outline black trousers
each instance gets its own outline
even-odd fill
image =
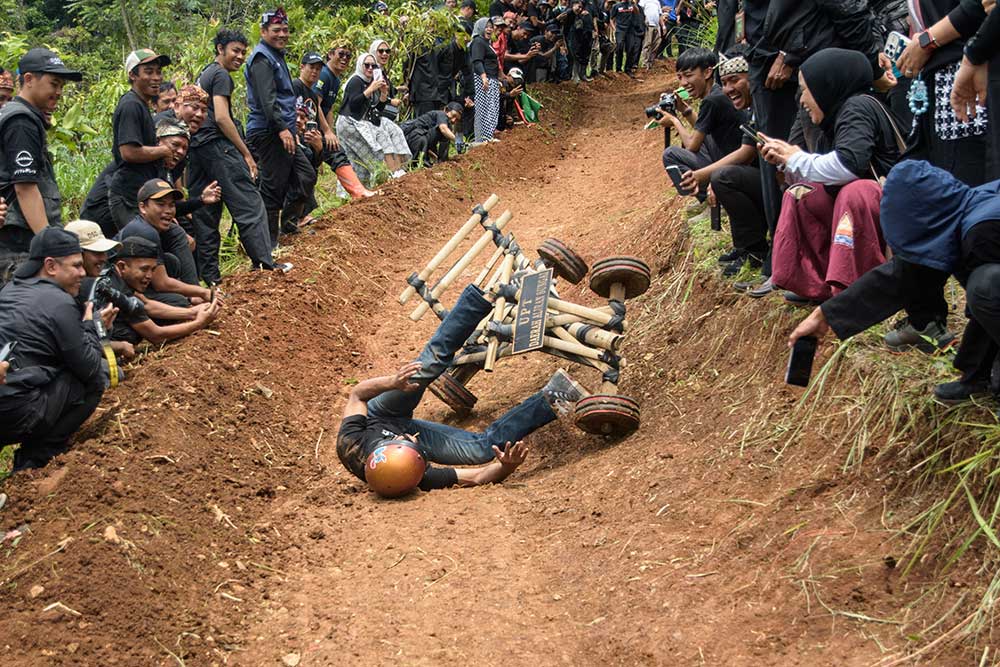
[[[441,161],[447,161],[450,144],[450,140],[443,136],[437,128],[428,131],[414,128],[408,130],[404,127],[404,135],[415,162],[422,152],[424,156],[423,161],[426,166]],[[436,157],[432,157],[428,152],[434,153]]]
[[[779,90],[769,90],[763,86],[770,66],[770,60],[755,59],[750,66],[750,76],[753,110],[759,131],[766,135],[784,140],[789,137],[797,114],[795,97],[797,84],[791,81]],[[782,193],[778,183],[776,167],[767,163],[762,163],[760,171],[765,215],[772,238],[776,229],[781,207]],[[762,271],[764,275],[770,276],[770,253]]]
[[[979,380],[989,381],[991,373],[1000,346],[1000,263],[983,264],[973,270],[966,282],[967,313],[969,320],[953,365],[963,373],[962,380],[968,382]]]
[[[111,218],[117,230],[121,230],[125,226],[139,213],[137,204],[135,200],[135,195],[129,196],[109,190],[108,197],[108,205]]]
[[[350,162],[343,150],[337,149],[338,150],[328,151],[324,156],[324,160],[326,163],[334,172],[338,169],[344,166],[350,166]]]
[[[301,220],[316,207],[314,193],[318,177],[317,168],[303,149],[298,147],[293,163],[293,172],[289,185],[281,217],[282,232],[294,232]]]
[[[217,180],[222,192],[222,202],[202,207],[194,212],[194,235],[196,242],[196,263],[199,276],[207,283],[212,284],[220,282],[219,253],[221,241],[219,229],[223,206],[227,208],[239,233],[239,238],[254,268],[272,269],[274,265],[268,236],[267,217],[262,198],[239,151],[227,140],[222,138],[191,148],[189,155],[188,179],[192,197],[200,196],[205,187],[213,181]]]
[[[20,448],[14,453],[13,471],[44,465],[53,457],[68,450],[70,438],[95,410],[104,392],[103,386],[99,384],[86,386],[68,370],[62,370],[48,384],[7,395],[0,399],[0,443],[5,444],[21,443]]]
[[[268,213],[280,211],[284,204],[293,170],[296,154],[287,152],[278,134],[269,132],[256,132],[247,136],[247,144],[258,166],[259,178],[259,188],[265,209]]]
[[[768,227],[764,209],[760,170],[756,165],[732,165],[715,170],[711,176],[711,186],[718,202],[728,212],[734,248],[766,255],[768,247],[767,239]]]

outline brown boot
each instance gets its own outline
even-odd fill
[[[377,193],[369,190],[361,183],[351,165],[344,165],[334,170],[342,187],[348,192],[352,199],[358,199],[375,196]]]

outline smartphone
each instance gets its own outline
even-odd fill
[[[694,194],[694,191],[686,189],[682,186],[682,178],[683,172],[681,168],[675,165],[672,165],[665,168],[678,193],[683,196],[688,196]]]
[[[811,375],[813,361],[817,347],[817,338],[812,336],[804,336],[796,340],[791,351],[786,371],[785,380],[787,384],[804,387],[808,386]]]
[[[883,51],[894,66],[902,53],[909,44],[911,40],[902,34],[896,31],[891,31],[887,37]]]
[[[306,121],[305,128],[306,132],[318,130],[318,125],[316,121]]]
[[[375,68],[373,71],[373,81],[381,81],[383,77],[382,72],[380,68]]]
[[[7,361],[11,353],[16,346],[17,342],[16,341],[12,341],[5,344],[0,351],[0,362]]]
[[[684,87],[680,87],[675,90],[675,94],[681,99],[685,101],[690,101],[691,98],[689,93]]]
[[[766,143],[766,139],[760,133],[753,130],[749,125],[744,124],[740,126],[740,130],[749,138],[755,141],[755,143],[763,144]]]

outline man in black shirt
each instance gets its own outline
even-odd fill
[[[374,470],[380,463],[380,449],[391,446],[408,447],[419,451],[422,479],[418,474],[420,488],[425,491],[458,485],[465,486],[498,482],[507,477],[523,460],[526,452],[520,442],[527,435],[557,419],[557,412],[566,414],[584,394],[581,388],[563,371],[558,371],[543,389],[506,413],[480,433],[462,431],[450,426],[412,418],[413,412],[421,400],[425,389],[450,366],[454,356],[493,307],[491,295],[486,295],[473,284],[463,291],[458,301],[442,322],[415,362],[405,365],[394,375],[364,380],[353,388],[346,404],[337,440],[338,456],[345,467],[360,479],[366,480],[366,466]],[[475,469],[435,468],[430,463],[450,465],[479,465],[489,463],[496,456],[496,461],[486,467]]]
[[[306,52],[301,59],[298,78],[293,80],[293,90],[296,96],[296,107],[298,114],[305,116],[305,124],[299,133],[300,150],[296,154],[293,168],[295,177],[291,180],[282,215],[282,234],[298,234],[298,226],[315,206],[314,191],[318,176],[317,169],[321,165],[325,153],[337,144],[337,140],[322,111],[320,94],[315,91],[314,86],[320,79],[321,70],[325,67],[322,56],[315,52]],[[318,150],[309,146],[304,134],[309,131],[318,131],[323,140]]]
[[[412,154],[417,161],[419,154],[424,154],[423,161],[424,165],[431,165],[448,159],[450,145],[456,138],[452,128],[461,121],[463,113],[462,105],[452,102],[445,106],[443,110],[430,111],[414,118],[403,122],[400,127],[403,131]]]
[[[132,88],[120,98],[113,116],[113,143],[112,150],[116,168],[109,181],[109,207],[113,221],[118,229],[124,227],[138,212],[136,194],[146,181],[157,176],[160,170],[162,160],[169,154],[169,148],[158,145],[155,126],[150,110],[150,105],[158,93],[162,78],[162,68],[171,62],[169,57],[158,55],[149,48],[131,52],[126,60],[125,67]]]
[[[197,77],[198,86],[208,95],[207,117],[191,139],[189,159],[188,182],[192,196],[197,196],[213,182],[218,181],[223,200],[194,211],[193,219],[198,274],[209,285],[221,283],[219,256],[221,241],[219,230],[223,204],[228,209],[253,269],[261,268],[271,270],[275,268],[267,228],[267,217],[262,197],[256,186],[257,165],[232,114],[231,101],[234,85],[231,73],[239,70],[245,58],[248,40],[240,32],[224,29],[218,32],[213,41],[216,56],[215,61],[206,66]]]
[[[177,203],[184,195],[163,179],[151,179],[144,184],[137,195],[139,202],[139,214],[119,231],[115,239],[119,241],[132,236],[139,236],[153,242],[158,249],[158,264],[152,276],[151,285],[156,294],[148,292],[149,297],[173,305],[188,306],[188,298],[203,303],[211,300],[211,291],[197,285],[197,279],[183,274],[181,267],[193,262],[186,235],[175,220]]]
[[[745,116],[735,109],[732,102],[714,82],[714,74],[718,59],[714,53],[699,47],[688,49],[678,57],[676,66],[680,82],[691,98],[702,100],[697,116],[689,105],[677,94],[676,109],[692,126],[690,132],[677,117],[670,113],[662,112],[658,121],[661,126],[675,130],[680,138],[683,147],[669,146],[663,153],[663,163],[665,168],[677,166],[684,172],[700,169],[733,152],[742,145],[739,125],[745,121]],[[703,201],[706,195],[700,191],[697,196]]]
[[[144,340],[157,344],[179,339],[202,329],[215,320],[222,306],[217,293],[211,302],[189,307],[171,306],[148,297],[147,293],[158,263],[159,251],[155,243],[138,236],[124,238],[121,244],[121,249],[116,255],[113,267],[102,279],[107,281],[110,286],[127,296],[137,296],[142,302],[144,307],[132,313],[119,313],[111,333],[112,345],[123,342],[134,346]]]
[[[563,44],[561,31],[557,24],[547,24],[543,35],[531,38],[531,44],[537,49],[533,62],[535,74],[534,80],[529,78],[528,82],[540,82],[554,79],[556,70],[555,59],[559,46]]]
[[[10,205],[5,224],[0,227],[0,264],[12,264],[28,251],[32,237],[51,225],[61,225],[61,198],[47,146],[46,134],[66,81],[80,81],[83,75],[67,68],[56,54],[46,49],[36,48],[28,51],[19,62],[21,93],[0,110],[0,196]]]
[[[614,28],[615,41],[616,47],[614,59],[614,70],[632,75],[637,67],[641,51],[642,39],[645,34],[645,20],[643,12],[638,6],[635,0],[622,0],[613,6],[609,14],[609,19]],[[641,26],[641,33],[637,30],[636,26]]]
[[[0,385],[0,445],[22,444],[14,454],[13,471],[42,467],[52,458],[68,449],[70,438],[94,411],[108,383],[108,369],[102,365],[104,358],[97,330],[93,322],[93,304],[87,304],[82,313],[76,301],[84,271],[80,245],[76,236],[60,227],[49,227],[36,234],[30,243],[29,258],[15,273],[13,282],[0,291],[0,340],[18,342],[13,357],[15,370],[8,373],[5,384]],[[100,313],[106,328],[110,325],[116,311],[109,306]]]

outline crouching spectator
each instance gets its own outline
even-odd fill
[[[196,273],[192,251],[186,234],[176,222],[177,203],[184,195],[163,179],[150,179],[138,191],[139,215],[132,219],[116,236],[117,241],[134,236],[145,238],[155,244],[158,250],[158,262],[151,279],[151,289],[146,291],[148,297],[176,306],[187,307],[191,300],[201,303],[211,300],[210,290],[199,286]]]
[[[877,179],[887,174],[899,159],[904,142],[887,109],[873,96],[866,94],[872,83],[872,69],[868,59],[859,52],[833,48],[822,50],[805,61],[800,70],[801,103],[833,148],[827,154],[812,154],[786,142],[769,138],[762,151],[764,159],[784,170],[788,181],[794,183],[784,194],[773,247],[772,284],[792,292],[785,297],[795,301],[824,301],[853,283],[859,276],[885,261],[884,244],[878,216],[882,189]]]
[[[16,370],[7,371],[5,384],[0,385],[0,445],[20,443],[13,460],[13,471],[44,466],[55,456],[67,450],[72,436],[94,411],[110,381],[97,329],[93,322],[93,304],[88,304],[82,311],[76,300],[84,274],[83,258],[78,238],[60,227],[48,227],[34,236],[29,247],[29,259],[15,271],[13,281],[0,292],[0,340],[17,343],[12,357]],[[116,312],[110,305],[98,314],[109,329]]]
[[[791,334],[790,345],[803,336],[821,336],[830,329],[841,339],[846,339],[920,302],[926,292],[953,274],[966,289],[968,323],[953,363],[962,374],[959,380],[935,386],[934,395],[939,402],[952,405],[989,392],[991,372],[1000,340],[1000,180],[974,188],[966,185],[949,173],[922,161],[906,160],[895,167],[886,179],[881,222],[887,243],[892,250],[892,259],[861,276],[855,283],[814,310]]]
[[[65,229],[78,237],[81,248],[85,276],[82,281],[77,300],[84,307],[87,301],[92,300],[95,282],[102,274],[111,270],[108,264],[109,253],[121,250],[121,244],[107,238],[98,224],[90,220],[78,219],[67,224]],[[111,347],[119,358],[127,360],[134,358],[135,352],[132,344],[125,341],[112,341]],[[127,313],[120,312],[115,321],[116,328]]]
[[[414,159],[423,154],[423,164],[428,165],[447,160],[451,143],[457,138],[453,130],[461,121],[464,112],[461,104],[453,102],[446,105],[443,110],[429,111],[413,119],[404,122],[401,126]]]
[[[359,178],[371,186],[372,172],[383,162],[395,179],[405,174],[404,166],[412,157],[401,128],[382,114],[389,100],[389,85],[379,69],[374,55],[368,53],[358,58],[355,71],[345,87],[343,100],[336,126],[337,136],[341,146],[353,165]]]
[[[184,337],[204,328],[215,320],[222,306],[217,294],[209,302],[189,307],[178,307],[169,305],[148,297],[147,293],[158,265],[158,249],[156,244],[141,237],[128,237],[123,240],[112,267],[100,279],[125,296],[135,296],[143,305],[127,313],[122,311],[116,319],[111,334],[112,345],[122,343],[135,346],[144,340],[154,344],[164,343]]]

